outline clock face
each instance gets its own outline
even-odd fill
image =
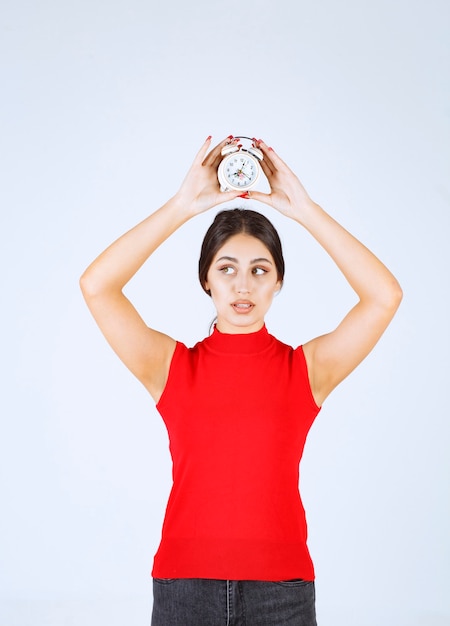
[[[243,152],[238,152],[227,157],[223,163],[223,175],[227,185],[235,189],[247,189],[255,183],[259,176],[259,165],[255,158]]]

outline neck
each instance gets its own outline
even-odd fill
[[[240,335],[253,333],[257,332],[263,328],[265,324],[264,320],[258,322],[254,324],[239,326],[227,323],[220,320],[216,320],[215,328],[221,333],[226,334],[238,334]]]
[[[255,354],[265,350],[271,346],[273,341],[273,337],[268,332],[264,324],[258,331],[241,333],[223,333],[215,326],[212,334],[205,341],[207,346],[212,350],[219,353],[238,354],[238,355]]]

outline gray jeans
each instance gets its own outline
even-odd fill
[[[269,582],[261,581],[233,581],[202,579],[153,579],[154,602],[151,626],[317,626],[315,611],[315,591],[314,582],[301,580]]]

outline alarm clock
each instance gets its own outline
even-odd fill
[[[261,169],[260,162],[263,158],[263,154],[261,150],[253,145],[253,140],[248,137],[240,137],[235,137],[233,142],[226,145],[222,148],[221,153],[224,158],[219,165],[217,173],[221,191],[242,190],[243,194],[255,186],[259,178]],[[240,142],[242,139],[246,142],[247,146]],[[239,140],[237,144],[235,140]]]

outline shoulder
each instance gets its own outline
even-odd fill
[[[281,354],[285,354],[290,356],[294,361],[300,365],[306,365],[305,355],[304,350],[302,344],[295,346],[285,343],[273,335],[271,335],[273,342],[273,346],[276,351]]]
[[[289,360],[291,370],[298,373],[301,377],[309,379],[308,374],[308,364],[303,343],[295,347],[294,347],[281,341],[272,335],[273,341],[273,346],[276,353]]]
[[[317,401],[313,392],[310,371],[305,347],[302,343],[296,347],[286,344],[275,338],[274,337],[279,354],[284,354],[289,363],[289,373],[291,384],[296,391],[301,395],[306,403],[310,405],[312,411],[316,412],[320,409],[320,405]]]
[[[184,386],[189,385],[189,380],[196,368],[199,356],[204,350],[204,341],[200,341],[192,347],[188,347],[183,341],[176,340],[167,367],[165,376],[160,387],[159,393],[155,399],[157,405],[160,405],[162,400],[171,389],[177,396],[177,392]]]

